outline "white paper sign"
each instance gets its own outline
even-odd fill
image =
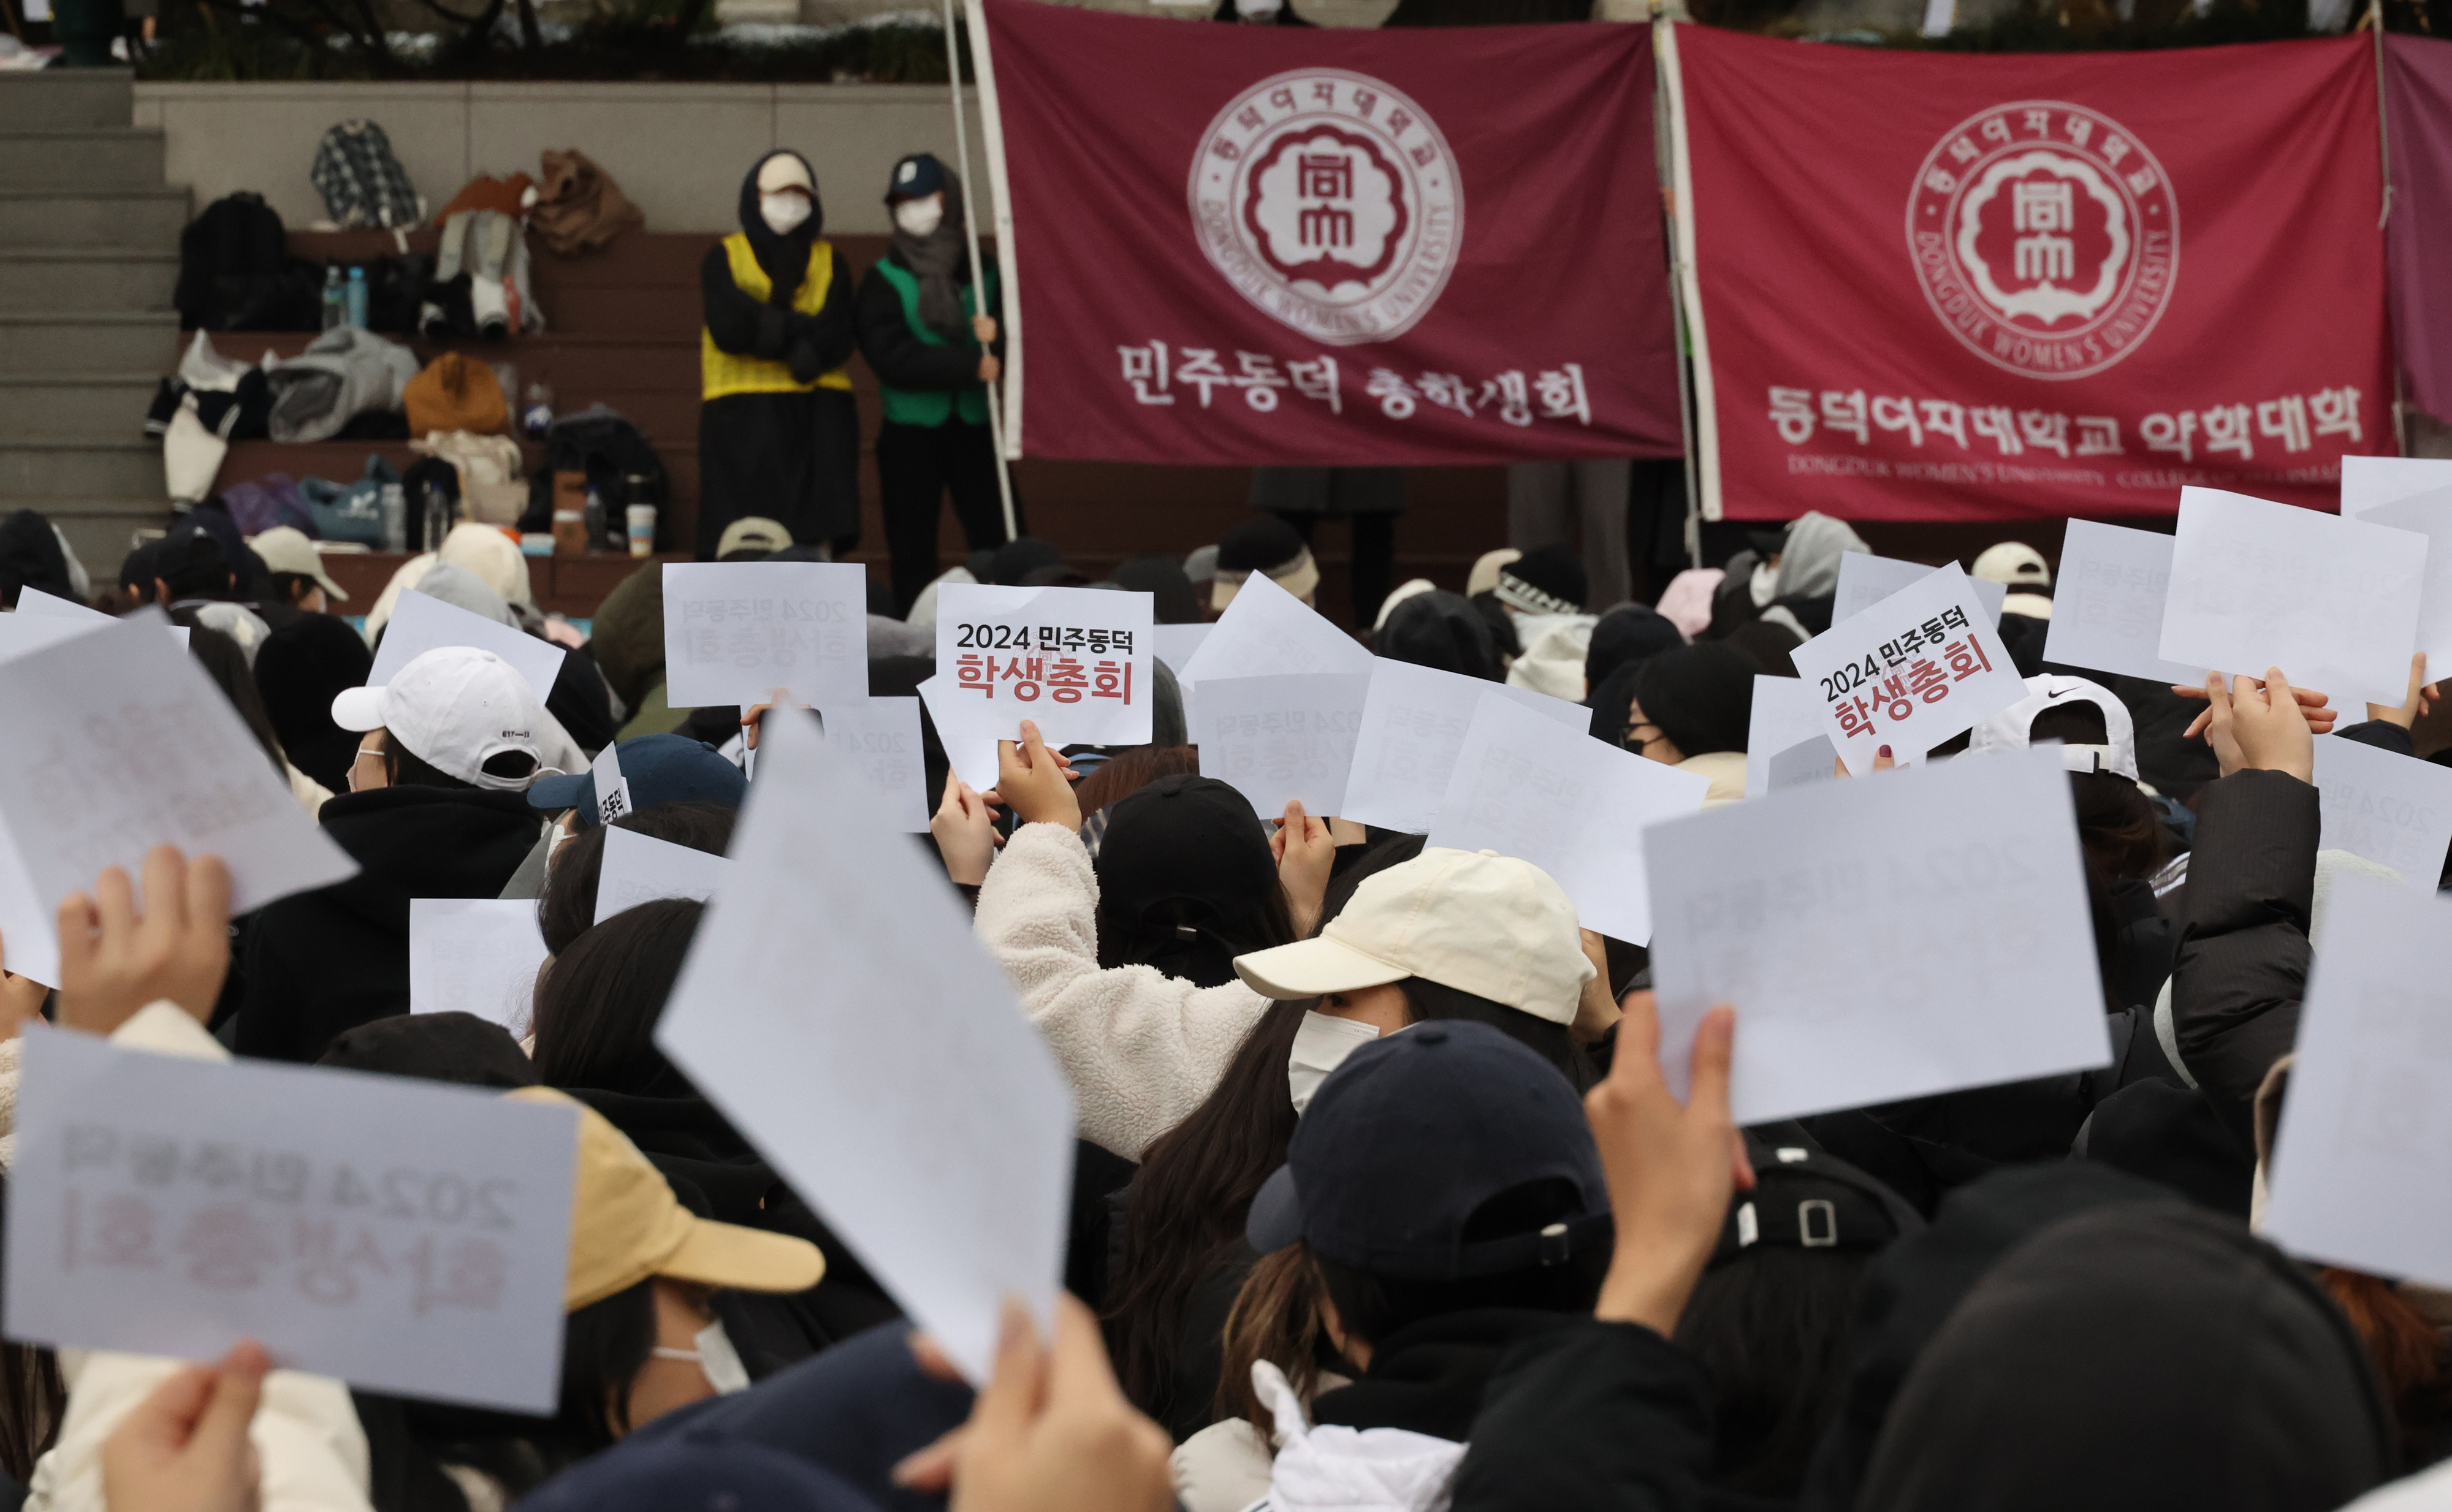
[[[1200,775],[1229,783],[1244,795],[1263,820],[1281,816],[1289,800],[1300,800],[1306,814],[1315,817],[1344,816],[1348,778],[1371,678],[1366,675],[1314,674],[1275,677],[1214,678],[1204,686],[1197,724],[1190,733],[1199,752]]]
[[[366,684],[380,687],[419,656],[440,647],[469,647],[493,653],[521,674],[542,705],[548,697],[567,653],[560,646],[414,589],[400,596],[394,615],[386,624]]]
[[[1443,801],[1472,717],[1484,694],[1495,694],[1573,731],[1588,733],[1592,716],[1588,709],[1537,692],[1383,658],[1374,659],[1341,817],[1359,823],[1413,834],[1427,834]]]
[[[752,561],[664,564],[662,571],[668,704],[674,708],[766,703],[780,687],[806,707],[867,696],[866,569],[856,563]]]
[[[2375,505],[2360,516],[2361,522],[2419,533],[2429,539],[2425,568],[2422,582],[2416,650],[2429,656],[2429,681],[2452,669],[2452,489],[2445,489]]]
[[[21,587],[16,608],[16,612],[40,617],[75,619],[89,623],[109,623],[114,618],[84,604],[27,586]]]
[[[22,607],[15,613],[0,614],[0,661],[94,631],[103,625],[123,622],[98,613],[91,619],[62,613],[49,613]],[[156,612],[129,617],[128,622],[148,623],[168,635],[181,652],[188,650],[190,633],[188,627],[167,623]],[[30,599],[37,591],[27,589],[24,596]]]
[[[245,1337],[262,1342],[279,1365],[340,1378],[370,1390],[549,1415],[558,1400],[577,1136],[576,1109],[517,1102],[477,1089],[337,1070],[154,1054],[37,1025],[28,1031],[9,1194],[5,1325],[10,1339],[209,1361]]]
[[[2203,687],[2205,669],[2161,658],[2159,652],[2175,539],[2168,535],[2070,519],[2066,526],[2045,651],[2046,661],[2098,672]]]
[[[1714,1004],[1732,1004],[1738,1016],[1731,1110],[1742,1125],[2100,1066],[2111,1052],[2068,781],[2053,748],[1811,786],[1654,827],[1643,838],[1658,905],[1651,956],[1665,1062],[1682,1093],[1695,1025]]]
[[[1374,658],[1364,646],[1264,575],[1255,573],[1214,626],[1185,666],[1174,668],[1183,679],[1196,683],[1211,678],[1331,673],[1370,674]]]
[[[1822,730],[1853,774],[1869,773],[1880,748],[1888,744],[1904,765],[2027,696],[2028,690],[1972,592],[1970,579],[1953,563],[1947,564],[1791,652],[1791,661],[1821,713]]]
[[[103,868],[119,865],[141,884],[143,856],[157,844],[223,858],[232,875],[234,914],[357,874],[357,863],[305,815],[259,745],[208,676],[161,634],[159,621],[130,618],[0,663],[0,822],[10,844],[0,859],[0,931],[10,971],[54,986],[57,980],[56,908],[67,894],[91,891]]]
[[[918,697],[888,697],[838,703],[821,711],[823,731],[830,744],[859,767],[884,806],[883,816],[888,824],[911,834],[927,832],[934,805],[927,793]]]
[[[979,705],[957,699],[944,674],[939,673],[920,683],[917,688],[953,770],[962,782],[982,793],[994,789],[999,775],[996,718]]]
[[[1752,799],[1772,790],[1772,759],[1805,742],[1821,739],[1828,750],[1819,702],[1812,688],[1801,678],[1757,675],[1753,678],[1747,752],[1747,796]],[[1830,776],[1830,759],[1824,759],[1821,775]]]
[[[2343,456],[2341,460],[2340,515],[2345,519],[2363,519],[2372,508],[2387,502],[2452,487],[2452,460],[2368,456]]]
[[[416,898],[410,901],[408,966],[411,1012],[462,1011],[476,1014],[524,1038],[533,1028],[533,1003],[538,975],[548,954],[538,922],[535,899]]]
[[[1493,693],[1479,701],[1453,769],[1447,795],[1428,833],[1427,845],[1470,850],[1490,849],[1529,861],[1549,874],[1572,900],[1583,927],[1637,945],[1650,941],[1652,926],[1642,835],[1649,824],[1699,810],[1709,793],[1709,781],[1574,731]]]
[[[1153,655],[1167,665],[1180,682],[1191,660],[1215,628],[1214,622],[1191,624],[1153,624],[1151,631]]]
[[[591,767],[597,812],[596,823],[603,824],[632,812],[634,807],[626,778],[622,773],[616,742],[608,742],[602,749]]]
[[[2405,698],[2427,554],[2424,536],[2218,490],[2184,487],[2165,619],[2157,654],[2165,660],[2204,666],[2230,676],[2259,677],[2278,666],[2296,687],[2323,691],[2341,708],[2370,700],[2398,707]]]
[[[2452,844],[2452,769],[2332,735],[2314,739],[2314,777],[2320,795],[2322,820],[2321,848],[2344,850],[2396,871],[2409,886],[2435,891]]]
[[[2298,1025],[2293,1064],[2268,1175],[2264,1235],[2304,1258],[2438,1286],[2452,1286],[2452,1206],[2433,1199],[2452,1179],[2452,1036],[2445,1035],[2441,940],[2452,924],[2452,907],[2433,895],[2431,877],[2416,889],[2351,874],[2335,879]]]
[[[976,1384],[988,1378],[1003,1297],[1021,1295],[1048,1327],[1061,1278],[1074,1159],[1074,1102],[1052,1051],[1018,1007],[1002,971],[973,937],[968,909],[866,796],[864,779],[804,721],[787,720],[761,740],[761,761],[733,840],[737,882],[712,902],[656,1032],[658,1045],[755,1145]]]
[[[1922,563],[1883,558],[1861,552],[1849,552],[1842,554],[1832,614],[1834,624],[1868,608],[1938,570]],[[2007,590],[2002,583],[1969,578],[1969,586],[1995,627],[2002,617]]]
[[[1831,780],[1836,776],[1837,753],[1827,736],[1816,735],[1808,739],[1781,750],[1770,758],[1766,773],[1767,792],[1774,792],[1813,782]]]
[[[1036,721],[1049,746],[1148,744],[1157,688],[1151,667],[1153,598],[1150,594],[1079,588],[1035,588],[947,583],[939,586],[937,626],[937,672],[950,697],[983,706],[999,739],[1014,739],[1023,717]]]
[[[734,870],[727,857],[615,827],[607,827],[602,854],[593,922],[600,923],[619,913],[646,902],[668,898],[711,900]]]

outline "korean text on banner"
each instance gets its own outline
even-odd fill
[[[1149,593],[1054,587],[1038,588],[946,583],[938,588],[937,666],[946,691],[957,701],[978,703],[992,718],[999,739],[1015,739],[1023,717],[1036,721],[1051,748],[1074,744],[1132,745],[1150,741],[1156,687],[1150,666],[1153,599]]]
[[[1311,674],[1281,677],[1213,678],[1201,691],[1198,720],[1191,731],[1202,776],[1224,781],[1240,791],[1263,819],[1281,816],[1289,800],[1300,800],[1306,814],[1316,817],[1342,816],[1370,677],[1356,675]]]
[[[2442,1286],[2452,1286],[2452,1206],[2413,1198],[2452,1180],[2452,1041],[2442,1031],[2441,939],[2452,922],[2452,908],[2432,893],[2353,874],[2337,878],[2315,952],[2270,1169],[2264,1234],[2300,1257]]]
[[[1877,557],[1863,552],[1846,552],[1840,556],[1838,581],[1831,616],[1833,623],[1848,619],[1937,570],[1922,563]],[[2008,589],[2002,584],[1971,577],[1968,583],[1991,623],[1998,627]]]
[[[597,885],[593,921],[599,923],[630,908],[658,899],[682,898],[704,902],[714,897],[734,869],[727,857],[611,826],[605,832]]]
[[[558,1402],[577,1135],[576,1109],[508,1101],[489,1092],[393,1076],[151,1053],[39,1026],[28,1031],[9,1194],[5,1323],[10,1339],[209,1361],[245,1337],[258,1340],[284,1365],[382,1392],[549,1415]]]
[[[2452,769],[2337,736],[2323,736],[2314,740],[2314,776],[2321,805],[2320,849],[2343,850],[2398,872],[2405,884],[2429,891],[2436,890],[2452,848]]]
[[[974,938],[966,908],[878,811],[863,777],[803,719],[783,719],[761,736],[760,769],[734,836],[732,884],[710,904],[657,1031],[657,1044],[752,1142],[975,1384],[987,1380],[1003,1298],[1021,1295],[1046,1324],[1062,1276],[1067,1202],[1075,1158],[1073,1099],[1049,1046],[1017,1006],[1003,973]]]
[[[1515,688],[1459,674],[1374,657],[1343,808],[1337,815],[1364,825],[1427,835],[1444,798],[1474,712],[1485,694],[1505,697],[1569,729],[1580,732],[1590,729],[1591,711],[1532,690]]]
[[[1851,773],[1869,773],[1881,746],[1889,746],[1897,762],[1908,763],[2027,696],[2027,689],[1971,590],[1971,582],[1954,563],[1949,563],[1793,651],[1790,658],[1821,711],[1824,731]]]
[[[2398,707],[2405,700],[2428,552],[2425,536],[2193,485],[2183,489],[2159,654],[2165,660],[2200,665],[2227,675],[2260,677],[2276,666],[2298,687],[2325,692],[2339,704],[2363,700]]]
[[[539,926],[538,906],[534,899],[415,898],[409,904],[409,1008],[411,1012],[461,1011],[474,1013],[523,1038],[532,1031],[534,992],[548,952]]]
[[[427,651],[446,647],[469,647],[493,653],[523,676],[541,705],[547,700],[567,653],[565,648],[413,589],[402,595],[392,617],[386,624],[367,679],[367,686],[384,686],[404,667]]]
[[[768,703],[779,687],[803,705],[821,708],[845,699],[867,697],[866,570],[856,563],[759,561],[665,564],[662,568],[668,702],[673,708]]]
[[[1694,352],[1696,462],[1707,518],[1750,520],[1794,516],[1804,501],[1849,520],[2166,515],[2177,485],[2199,481],[2328,509],[2343,457],[2394,449],[2375,73],[2369,38],[2323,39],[2256,48],[1987,57],[1822,48],[1710,27],[1674,26],[1664,49],[1685,292]]]
[[[1445,799],[1430,829],[1427,845],[1470,850],[1489,849],[1531,862],[1549,874],[1568,894],[1584,928],[1638,945],[1650,941],[1652,926],[1642,835],[1651,823],[1699,810],[1710,782],[1591,737],[1493,692],[1480,699],[1456,759]]]
[[[2171,536],[2071,519],[2066,524],[2045,653],[2046,661],[2108,674],[2203,687],[2204,669],[2161,658],[2159,651],[2174,543]]]
[[[1730,1095],[1737,1123],[1748,1124],[2102,1066],[2111,1053],[2068,780],[2056,749],[1952,760],[1874,778],[1819,784],[1660,825],[1645,833],[1644,848],[1658,907],[1651,952],[1665,1058],[1681,1091],[1695,1025],[1714,1004],[1733,1004],[1740,1023]]]
[[[0,822],[10,845],[0,855],[0,939],[6,939],[10,972],[57,984],[56,909],[68,894],[90,890],[104,868],[117,865],[140,879],[145,853],[160,844],[223,858],[231,873],[233,913],[244,913],[288,894],[356,875],[356,862],[303,812],[218,687],[148,619],[129,619],[0,663]]]
[[[1406,464],[1679,455],[1681,435],[1671,304],[1662,267],[1649,28],[1603,27],[1365,30],[1194,28],[1018,0],[980,0],[987,50],[1014,240],[1003,252],[1020,317],[1018,442],[1032,456],[1177,463]],[[1099,144],[1097,172],[1084,172],[1080,144]]]

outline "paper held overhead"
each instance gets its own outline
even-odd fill
[[[594,923],[643,903],[664,898],[684,898],[703,902],[713,897],[734,870],[725,856],[669,842],[617,826],[606,828],[598,876]]]
[[[974,1383],[987,1379],[1003,1298],[1021,1295],[1046,1323],[1062,1277],[1065,1222],[1075,1155],[1073,1098],[1047,1043],[1019,1010],[1002,972],[973,937],[968,910],[886,817],[854,764],[826,744],[810,719],[779,719],[761,737],[759,773],[735,833],[727,886],[710,904],[657,1031],[657,1043],[783,1176]]]
[[[1427,835],[1441,806],[1474,712],[1484,695],[1496,695],[1574,732],[1588,731],[1592,712],[1545,694],[1384,658],[1374,658],[1343,809],[1337,815],[1359,824]]]
[[[668,701],[673,708],[733,704],[746,707],[770,701],[779,687],[802,705],[817,707],[867,697],[866,569],[853,563],[783,561],[664,563],[661,569]]]
[[[1290,800],[1300,800],[1306,814],[1317,817],[1343,815],[1355,745],[1371,677],[1344,673],[1212,678],[1201,690],[1198,719],[1190,734],[1199,750],[1200,775],[1228,782],[1241,792],[1263,820],[1281,815]]]
[[[2321,850],[2343,850],[2395,871],[2408,886],[2433,891],[2441,881],[2452,844],[2452,769],[2330,734],[2314,739],[2314,777],[2321,804]]]
[[[532,1032],[535,988],[548,953],[539,924],[537,902],[531,899],[417,898],[409,904],[409,1008],[411,1012],[464,1011],[484,1018],[522,1038]]]
[[[947,583],[939,586],[936,630],[938,682],[946,698],[976,707],[998,739],[1015,739],[1023,717],[1038,723],[1049,746],[1145,744],[1151,739],[1157,686],[1151,667],[1153,597],[1148,593],[1053,587],[1032,588]]]
[[[547,702],[567,653],[565,648],[413,589],[402,595],[392,617],[386,625],[366,685],[383,686],[418,656],[442,647],[469,647],[493,653],[521,674],[541,704]]]
[[[1948,563],[1792,651],[1790,659],[1821,712],[1822,730],[1852,774],[1869,773],[1881,748],[1888,745],[1896,761],[1905,765],[2027,696],[2027,691],[1995,628],[1986,618],[1969,579],[1953,563]]]
[[[1816,784],[1654,826],[1642,838],[1656,916],[1651,953],[1662,1024],[1663,1057],[1681,1091],[1694,1030],[1706,1011],[1726,1002],[1738,1011],[1732,1113],[1742,1125],[2079,1070],[2105,1063],[2110,1049],[2068,780],[2056,749],[1966,757],[1873,777]]]
[[[1846,552],[1839,557],[1839,574],[1831,616],[1833,624],[1856,615],[1934,572],[1937,568],[1922,563],[1884,558],[1861,552]],[[1993,625],[1999,625],[2008,589],[2003,584],[1970,577],[1969,586]]]
[[[2045,652],[2046,661],[2106,674],[2203,687],[2204,669],[2161,658],[2159,653],[2174,544],[2172,536],[2071,519],[2066,530]]]

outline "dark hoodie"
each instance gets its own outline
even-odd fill
[[[804,383],[847,363],[855,344],[852,316],[855,285],[840,251],[831,249],[832,277],[823,307],[815,315],[797,313],[792,302],[807,277],[814,245],[822,231],[822,208],[812,191],[812,215],[789,233],[779,236],[768,228],[761,212],[757,176],[769,158],[798,154],[779,151],[762,156],[742,180],[738,204],[739,223],[760,267],[768,277],[771,291],[763,302],[752,298],[734,282],[724,246],[711,246],[701,265],[707,330],[716,345],[724,351],[788,363],[796,380]]]
[[[21,589],[28,586],[73,601],[80,601],[63,550],[49,519],[34,510],[21,509],[0,520],[0,605],[14,608]]]
[[[346,793],[346,777],[362,736],[338,728],[329,712],[338,693],[366,683],[373,659],[364,640],[344,621],[330,615],[302,615],[293,622],[272,631],[258,649],[252,675],[271,726],[291,764],[335,794]]]
[[[523,793],[404,785],[336,796],[324,806],[320,819],[326,833],[364,868],[355,878],[271,903],[256,916],[246,942],[246,991],[238,1020],[235,1049],[244,1055],[302,1062],[317,1060],[336,1035],[372,1020],[408,1011],[408,928],[411,898],[496,898],[537,839],[541,822]]]

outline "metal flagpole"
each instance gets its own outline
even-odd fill
[[[2373,53],[2376,79],[2382,195],[2379,224],[2380,231],[2388,225],[2394,195],[2391,166],[2384,22],[2382,0],[2371,0],[2362,23],[2372,30]],[[2397,357],[2393,364],[2394,390],[2390,412],[2394,434],[2396,455],[2407,455],[2402,368]]]
[[[963,206],[966,224],[965,248],[970,264],[975,307],[982,314],[989,309],[979,249],[980,228],[975,213],[973,179],[967,146],[967,131],[959,72],[960,57],[954,0],[943,0],[944,31]],[[1007,540],[1018,539],[1018,520],[1003,441],[999,384],[987,384],[985,397]]]

